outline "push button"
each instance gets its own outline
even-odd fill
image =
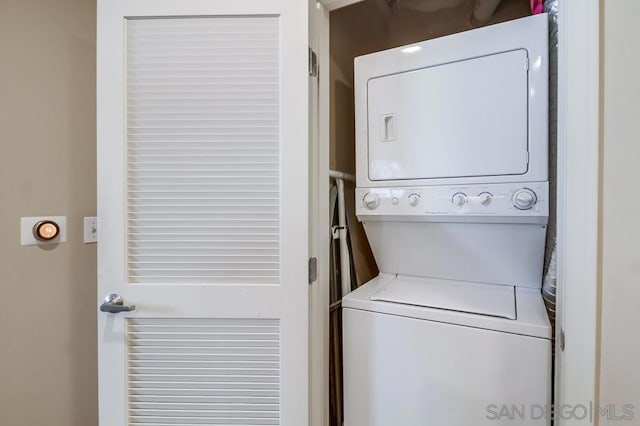
[[[36,239],[40,241],[50,241],[54,239],[59,235],[60,229],[59,225],[52,221],[40,221],[34,225],[33,234]]]

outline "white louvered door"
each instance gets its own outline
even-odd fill
[[[136,305],[133,311],[98,313],[99,350],[100,426],[286,425],[308,425],[308,143],[308,2],[292,0],[98,0],[98,206],[100,237],[98,289],[99,305],[108,293],[119,294],[125,306]],[[119,305],[103,305],[105,311],[121,310]]]

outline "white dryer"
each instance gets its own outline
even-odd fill
[[[344,348],[345,426],[388,426],[549,425],[542,411],[551,401],[551,329],[540,292],[548,215],[547,148],[548,72],[546,15],[539,15],[357,58],[355,65],[356,101],[357,216],[363,223],[381,274],[343,299]]]

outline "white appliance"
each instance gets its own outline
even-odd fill
[[[544,409],[551,401],[551,330],[540,292],[548,210],[547,140],[548,82],[547,16],[540,15],[356,58],[355,66],[356,100],[357,215],[363,223],[381,274],[343,299],[344,347],[345,426],[390,426],[549,425]]]

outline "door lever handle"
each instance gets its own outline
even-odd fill
[[[120,295],[115,293],[111,293],[106,296],[103,303],[100,306],[100,312],[115,313],[135,311],[136,307],[135,305],[126,306],[123,299]]]

